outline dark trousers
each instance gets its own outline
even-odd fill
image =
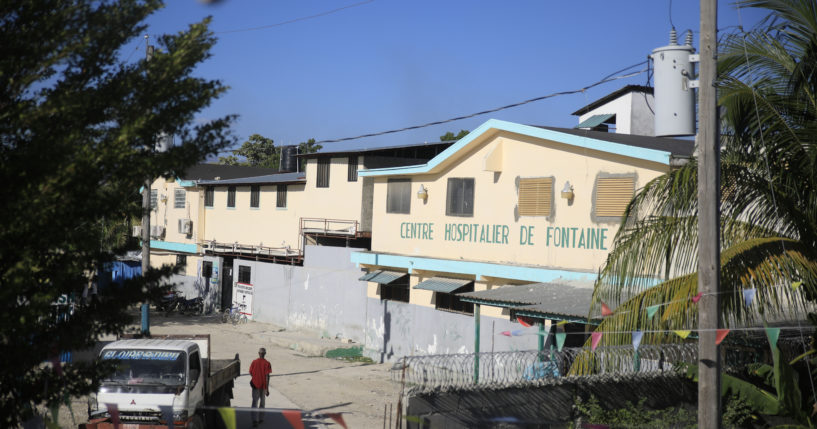
[[[264,389],[260,389],[252,388],[252,408],[265,408],[265,402],[266,392]],[[259,421],[263,420],[263,413],[253,412],[252,417],[254,421]]]

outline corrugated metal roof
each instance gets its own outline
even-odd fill
[[[389,284],[399,279],[408,275],[407,273],[401,272],[381,270],[377,270],[366,274],[358,280],[364,281],[368,281],[383,284]]]
[[[257,176],[223,180],[202,180],[197,183],[200,185],[211,185],[262,184],[274,184],[305,183],[305,172],[296,172],[294,173],[280,173]]]
[[[694,141],[681,139],[672,138],[656,137],[604,132],[582,129],[576,129],[531,125],[535,127],[547,130],[585,137],[593,139],[643,148],[663,151],[668,152],[674,156],[691,157],[694,149]]]
[[[543,314],[577,317],[587,317],[590,309],[593,289],[589,287],[576,287],[563,284],[549,283],[537,283],[528,285],[508,286],[487,290],[457,294],[463,301],[487,305],[510,308],[541,309]]]
[[[430,290],[435,292],[450,293],[474,281],[471,280],[463,279],[456,279],[441,277],[434,277],[419,283],[413,288],[416,289]]]
[[[616,114],[602,114],[598,115],[593,115],[573,128],[594,128],[603,123],[615,115]]]

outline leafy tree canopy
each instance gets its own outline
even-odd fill
[[[219,158],[219,163],[229,165],[240,165],[278,169],[280,164],[281,152],[275,148],[273,139],[268,138],[257,134],[253,134],[242,145],[242,146],[231,155]],[[309,141],[298,143],[298,153],[312,153],[320,150],[322,146],[315,144],[315,139],[309,139]],[[243,157],[243,162],[239,157]]]
[[[455,135],[450,131],[446,132],[444,135],[440,136],[440,140],[441,142],[452,141],[456,141],[462,138],[468,134],[470,132],[467,130],[461,130],[460,132]]]
[[[227,89],[220,82],[191,76],[197,64],[208,58],[215,40],[208,28],[209,19],[189,26],[185,31],[155,38],[157,49],[151,60],[121,61],[124,46],[145,32],[144,20],[163,4],[156,0],[75,0],[9,1],[0,4],[0,131],[0,195],[5,209],[0,212],[0,339],[0,387],[0,427],[14,427],[33,415],[39,406],[58,403],[94,391],[110,366],[99,362],[66,364],[58,372],[46,364],[61,352],[91,347],[100,335],[121,333],[131,322],[127,309],[162,292],[157,283],[173,269],[152,270],[118,288],[101,291],[99,300],[73,309],[73,314],[58,313],[54,304],[60,296],[78,296],[87,286],[92,273],[124,251],[122,245],[108,241],[107,221],[141,217],[139,190],[146,178],[175,175],[234,142],[229,130],[233,117],[226,117],[192,126],[194,116]],[[179,144],[164,152],[150,151],[161,133],[173,134]]]

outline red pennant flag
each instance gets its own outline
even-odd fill
[[[691,299],[693,303],[697,303],[701,298],[703,294],[704,293],[700,292],[698,294],[691,298]]]
[[[603,317],[609,316],[613,314],[613,313],[607,305],[603,302],[601,302],[601,313]]]
[[[532,322],[523,317],[517,317],[517,319],[522,326],[526,327],[530,327],[532,326]]]
[[[298,410],[282,410],[282,414],[291,425],[293,429],[304,429],[301,412]]]
[[[603,333],[599,331],[591,333],[591,350],[593,350],[594,351],[597,347],[602,337]]]
[[[347,425],[346,425],[341,413],[326,413],[328,414],[324,414],[331,419],[336,423],[345,429],[348,429]]]
[[[716,334],[716,345],[719,345],[728,334],[730,331],[730,329],[717,329]]]
[[[510,336],[508,337],[512,336],[511,331],[503,331],[499,334],[506,336]]]

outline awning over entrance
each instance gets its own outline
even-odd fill
[[[582,321],[586,322],[592,300],[593,287],[579,287],[554,283],[535,283],[526,285],[512,286],[505,286],[488,290],[457,294],[463,301],[478,304],[505,308],[509,308],[517,314],[556,320]]]
[[[594,115],[590,117],[573,128],[580,128],[578,129],[589,128],[594,128],[598,126],[616,115],[614,114],[603,114],[599,115]]]
[[[430,290],[435,292],[450,293],[472,282],[472,280],[456,279],[441,277],[433,277],[429,279],[419,283],[413,288],[416,289]]]
[[[408,275],[407,273],[394,271],[381,270],[377,270],[368,273],[358,279],[362,281],[367,281],[374,282],[382,284],[389,284],[404,277]]]

